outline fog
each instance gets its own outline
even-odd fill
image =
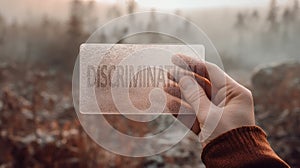
[[[74,62],[79,45],[87,39],[91,33],[95,31],[98,27],[119,16],[133,12],[154,11],[170,13],[174,13],[183,17],[195,24],[206,33],[217,49],[222,59],[225,69],[236,78],[247,81],[253,69],[257,66],[281,61],[299,59],[299,52],[298,50],[300,35],[299,29],[300,25],[300,20],[299,1],[271,1],[266,0],[261,2],[253,1],[253,5],[246,1],[242,1],[239,5],[224,0],[224,3],[215,3],[219,5],[201,6],[196,6],[192,8],[167,8],[163,6],[156,8],[132,1],[132,4],[121,1],[96,1],[79,1],[75,10],[73,1],[69,0],[49,0],[45,1],[35,0],[9,0],[11,1],[0,1],[0,13],[1,19],[0,23],[1,51],[1,60],[21,62],[43,62],[51,67],[55,61],[57,66],[68,64],[64,61]],[[120,24],[116,34],[115,29],[106,31],[101,42],[106,43],[111,42],[115,39],[135,29],[138,23],[143,21],[136,21],[136,23]],[[162,18],[155,18],[156,21],[150,19],[143,23],[145,27],[155,22],[163,22]],[[185,34],[187,30],[178,28],[178,34]],[[148,40],[149,43],[160,43],[161,39],[153,40]],[[67,47],[61,47],[65,43],[71,44]],[[197,38],[192,42],[197,43]],[[70,62],[69,68],[73,65]]]
[[[169,36],[151,32],[133,36],[129,35],[138,29],[162,31],[167,30],[173,33],[176,37],[187,38],[189,44],[204,44],[206,60],[213,61],[212,47],[202,39],[192,29],[195,26],[203,31],[214,45],[221,58],[220,64],[230,76],[252,91],[255,104],[255,115],[257,124],[265,130],[272,146],[278,155],[286,161],[293,167],[300,167],[299,156],[300,135],[299,118],[300,111],[299,64],[300,54],[299,50],[300,42],[300,15],[299,0],[152,0],[125,0],[4,0],[0,0],[0,156],[6,156],[0,159],[0,167],[63,167],[67,166],[82,167],[136,167],[204,167],[200,154],[202,149],[197,136],[191,133],[167,151],[154,156],[134,158],[118,155],[99,147],[86,133],[78,119],[76,112],[72,95],[72,74],[80,45],[86,41],[99,43],[140,44],[183,44],[180,40]],[[121,115],[109,115],[104,117],[114,129],[130,136],[139,137],[152,135],[151,129],[161,132],[176,119],[172,116],[162,115],[170,118],[170,122],[161,117],[149,122],[134,122]],[[143,11],[148,11],[148,17],[133,16],[99,30],[94,34],[93,38],[89,38],[98,28],[121,16]],[[85,115],[101,126],[91,127],[99,137],[111,137],[101,125],[108,122],[103,122],[95,115],[91,116]],[[183,19],[161,17],[161,12],[179,16]],[[121,148],[132,150],[132,145],[126,145],[114,144]],[[152,150],[153,146],[146,146],[136,146],[141,150]],[[141,95],[147,96],[138,89],[136,99],[141,99]],[[156,142],[165,146],[170,140],[164,140]],[[257,71],[263,65],[268,67]],[[100,94],[104,100],[108,98]],[[279,66],[266,66],[271,64]]]

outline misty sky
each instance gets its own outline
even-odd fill
[[[68,19],[67,18],[69,10],[69,4],[71,0],[0,0],[0,14],[4,16],[8,21],[12,21],[16,20],[19,21],[31,21],[35,19],[39,19],[47,15],[47,17],[62,20]],[[179,9],[183,10],[190,7],[202,9],[217,8],[235,8],[264,6],[268,5],[270,0],[135,0],[142,9],[149,9],[154,7],[163,10],[170,9],[172,10]],[[110,5],[116,2],[119,2],[123,0],[96,0],[102,6]],[[285,4],[289,0],[277,0],[278,4]],[[84,1],[90,1],[88,0],[81,0]]]

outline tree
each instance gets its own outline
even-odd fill
[[[299,10],[299,0],[294,0],[294,2],[291,14],[292,15],[292,19],[295,20],[299,19],[297,18],[299,13],[298,14]]]
[[[83,4],[78,0],[74,0],[71,2],[70,17],[68,24],[68,33],[70,37],[71,38],[73,39],[81,36],[83,31],[83,18],[82,14]]]
[[[291,21],[292,15],[291,17],[291,13],[289,9],[290,8],[286,8],[283,13],[283,18],[282,18],[284,22],[288,23]]]
[[[127,2],[127,10],[128,14],[134,13],[136,9],[136,4],[135,0],[129,0],[125,1]]]
[[[96,12],[95,14],[96,8],[96,2],[93,0],[91,1],[87,4],[86,8],[85,17],[86,18],[85,22],[87,26],[87,28],[86,26],[88,32],[96,31],[94,30],[97,28],[98,24],[98,18]]]
[[[151,8],[151,12],[149,20],[147,27],[147,30],[151,32],[146,35],[148,35],[149,43],[159,43],[161,41],[161,37],[159,33],[157,33],[159,29],[158,25],[159,20],[157,18],[156,14],[156,10],[154,7],[152,10]]]
[[[5,21],[1,14],[0,15],[0,44],[1,46],[4,42],[5,30],[6,30],[5,27]]]
[[[256,20],[260,19],[259,18],[259,14],[257,10],[254,10],[252,14],[252,18]]]
[[[289,37],[289,32],[290,28],[293,18],[293,14],[290,10],[289,8],[286,8],[283,13],[282,20],[281,22],[283,22],[282,34],[282,38],[284,39],[288,39]]]
[[[294,12],[298,12],[299,8],[299,0],[294,0],[294,4],[293,9]]]
[[[240,12],[237,14],[237,18],[235,26],[237,29],[241,29],[245,28],[246,25],[245,20],[245,15]]]
[[[242,53],[245,42],[245,34],[246,36],[245,32],[246,26],[245,15],[243,13],[239,12],[236,17],[237,17],[235,25],[234,25],[237,30],[236,42],[237,48],[238,46],[237,52],[238,54],[236,55],[241,55],[241,53]]]
[[[137,5],[135,1],[136,0],[128,0],[126,1],[127,5],[127,13],[130,14],[134,13],[136,9]],[[129,16],[130,18],[129,22],[131,22],[131,24],[134,24],[135,20],[135,15],[131,15]]]
[[[107,17],[110,18],[116,18],[120,16],[121,16],[121,12],[118,6],[117,5],[116,3],[115,5],[114,5],[110,8],[109,9],[107,13]]]
[[[272,30],[276,30],[277,28],[277,13],[276,0],[271,0],[270,2],[270,6],[267,18],[267,20],[270,24],[270,29]]]
[[[67,24],[67,36],[64,43],[68,45],[64,47],[64,58],[62,58],[63,61],[61,62],[67,70],[71,71],[76,58],[79,52],[79,47],[82,42],[84,42],[86,36],[83,25],[83,13],[84,7],[81,1],[77,0],[73,0],[71,3],[69,20]]]

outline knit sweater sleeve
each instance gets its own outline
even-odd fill
[[[272,149],[270,145],[267,140],[265,132],[260,128],[256,126],[247,126],[234,129],[221,135],[207,144],[203,150],[202,159],[207,168],[226,167],[234,168],[235,167],[261,167],[284,168],[289,167]]]

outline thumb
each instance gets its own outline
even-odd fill
[[[180,88],[185,99],[193,108],[197,114],[197,116],[199,116],[198,112],[200,111],[207,112],[209,109],[210,103],[211,103],[206,94],[204,90],[192,77],[188,76],[185,76],[180,79],[179,84]]]

